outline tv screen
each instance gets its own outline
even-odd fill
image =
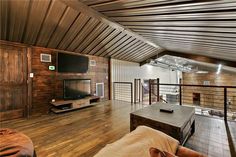
[[[86,73],[88,70],[88,65],[89,61],[88,57],[79,55],[74,55],[63,53],[58,53],[58,72],[69,73]]]
[[[90,96],[91,94],[91,80],[89,79],[66,79],[68,80],[64,80],[64,99],[78,99],[83,98],[87,96]]]

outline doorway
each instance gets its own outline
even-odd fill
[[[200,106],[200,93],[193,93],[193,105]]]
[[[0,42],[0,72],[1,70],[0,79],[0,121],[12,119],[21,117],[25,116],[29,114],[29,106],[31,106],[30,102],[31,94],[29,90],[31,86],[30,82],[28,82],[28,72],[30,67],[28,58],[29,59],[30,55],[28,54],[27,47],[20,46],[12,44],[5,43]]]

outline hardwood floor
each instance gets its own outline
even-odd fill
[[[140,104],[132,105],[129,103],[118,101],[106,101],[95,106],[72,112],[61,114],[53,114],[37,116],[33,116],[29,119],[20,119],[2,122],[0,127],[14,128],[28,135],[33,140],[38,157],[61,157],[59,156],[73,157],[80,156],[89,157],[95,154],[107,144],[115,141],[129,132],[129,113],[138,109],[145,107],[145,105]],[[232,145],[229,147],[226,128],[225,124],[223,120],[200,116],[196,116],[196,133],[190,138],[186,144],[186,146],[210,156],[228,157],[235,147],[236,141],[236,123],[234,122],[227,124],[230,131]]]

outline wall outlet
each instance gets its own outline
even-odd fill
[[[33,78],[34,77],[34,73],[30,73],[30,78]]]

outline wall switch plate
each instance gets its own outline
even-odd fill
[[[34,77],[34,73],[30,73],[30,78],[33,78]]]
[[[55,70],[55,66],[49,66],[49,70],[54,71]]]

